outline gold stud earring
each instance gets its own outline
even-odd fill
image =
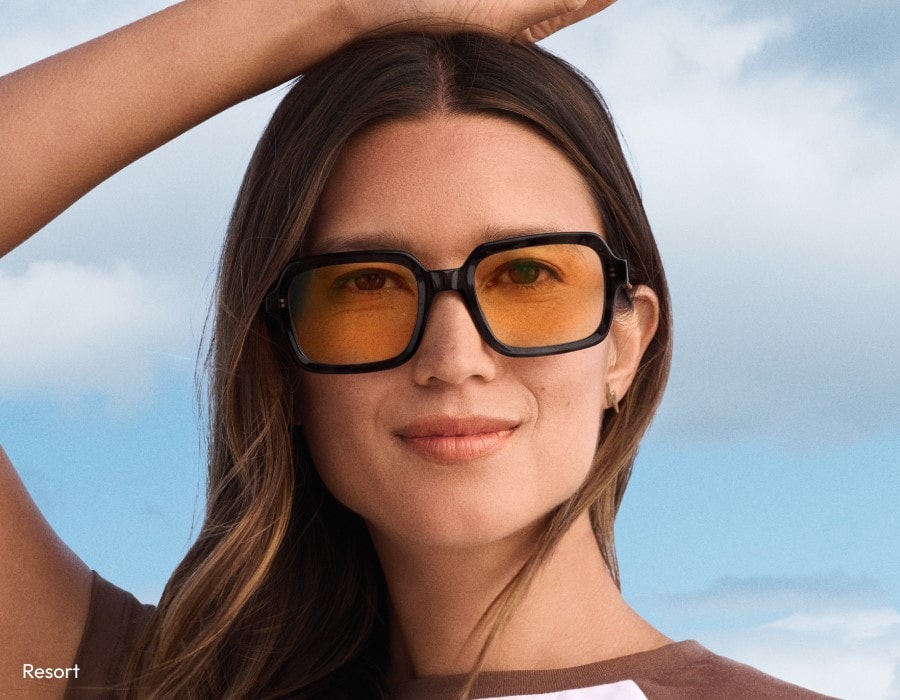
[[[612,408],[617,415],[619,412],[619,405],[617,396],[615,391],[607,384],[607,396],[608,408]]]

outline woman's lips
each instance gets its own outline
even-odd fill
[[[423,457],[432,461],[449,462],[463,462],[486,457],[500,450],[506,443],[518,425],[518,421],[478,416],[455,417],[451,416],[433,416],[418,419],[397,432],[397,435],[405,445]]]

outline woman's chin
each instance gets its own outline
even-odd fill
[[[375,541],[408,550],[419,550],[423,552],[470,553],[508,547],[526,541],[532,541],[537,535],[550,512],[547,507],[523,508],[523,504],[499,501],[495,499],[486,499],[481,503],[463,502],[452,503],[445,501],[438,506],[432,503],[429,509],[407,510],[401,518],[396,513],[367,521]]]

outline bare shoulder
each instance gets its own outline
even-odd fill
[[[0,577],[0,615],[4,631],[0,638],[0,697],[33,698],[63,697],[65,680],[42,680],[36,677],[23,678],[24,664],[30,664],[36,669],[65,668],[73,663],[87,617],[92,577],[90,570],[57,536],[32,500],[4,451],[0,446]]]

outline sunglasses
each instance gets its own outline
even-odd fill
[[[265,312],[285,331],[293,357],[306,370],[321,373],[352,373],[371,372],[397,367],[412,357],[421,342],[433,299],[441,291],[459,292],[481,337],[495,351],[509,357],[534,357],[565,353],[597,345],[607,336],[612,322],[618,288],[628,285],[628,263],[614,255],[599,234],[586,232],[532,234],[488,242],[474,248],[460,268],[428,271],[412,254],[395,250],[334,253],[312,256],[288,264],[264,301]]]

